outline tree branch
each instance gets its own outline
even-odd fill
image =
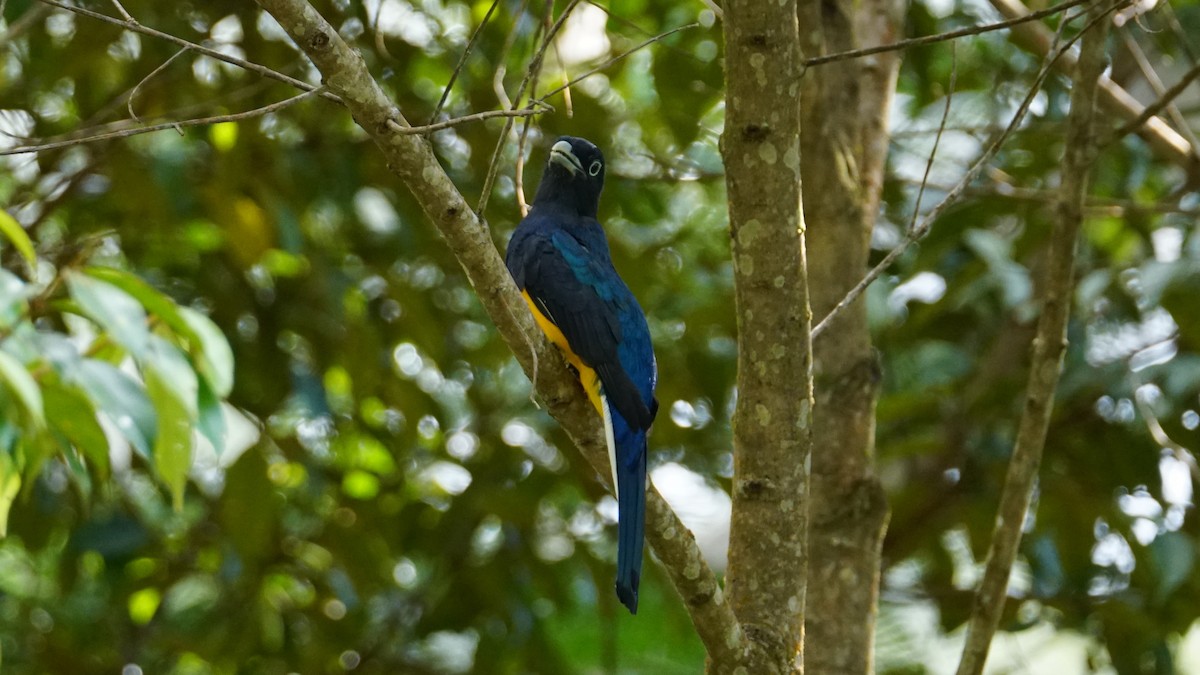
[[[950,31],[934,35],[908,39],[882,45],[808,58],[803,62],[806,67],[816,66],[836,61],[859,58],[876,54],[932,44],[1009,28],[1025,23],[1042,19],[1059,13],[1088,1],[1089,0],[1067,0],[1069,1],[1035,12],[1025,14],[999,22]]]
[[[1110,137],[1101,142],[1101,146],[1107,145],[1118,140],[1131,133],[1139,131],[1145,123],[1155,117],[1165,108],[1171,105],[1174,100],[1193,82],[1200,78],[1200,65],[1195,65],[1181,77],[1177,83],[1162,93],[1159,99],[1147,107],[1137,116],[1113,132]]]
[[[163,123],[73,138],[36,145],[21,146],[0,151],[0,156],[34,153],[100,141],[127,137],[171,129],[179,130],[186,127],[199,126],[238,121],[262,116],[286,108],[321,92],[321,87],[272,104],[251,110],[238,113]]]
[[[258,64],[223,53],[138,23],[125,21],[91,10],[62,3],[55,0],[37,0],[46,5],[121,27],[129,31],[164,40],[220,61],[234,65],[268,78],[288,84],[304,91],[313,91],[318,87]],[[340,98],[327,90],[321,96],[335,102],[340,102]]]
[[[1094,128],[1096,100],[1105,63],[1105,43],[1110,21],[1102,20],[1084,34],[1071,99],[1061,171],[1060,197],[1045,270],[1043,306],[1032,348],[1032,358],[1024,408],[998,511],[984,575],[973,607],[958,675],[979,675],[983,670],[989,647],[1003,611],[1011,569],[1018,550],[1053,409],[1053,401],[1066,348],[1066,330],[1073,294],[1076,248],[1090,168],[1097,150]],[[1090,10],[1093,16],[1105,16],[1099,5]]]
[[[1161,159],[1180,165],[1189,170],[1194,170],[1200,162],[1193,154],[1190,143],[1158,117],[1151,117],[1138,129],[1138,133]],[[1126,120],[1134,120],[1146,109],[1130,94],[1104,74],[1099,83],[1099,102],[1112,114]],[[1014,27],[1012,34],[1015,42],[1026,50],[1044,57],[1052,51],[1053,34],[1046,26],[1039,23],[1025,23]],[[1015,18],[1029,15],[1029,9],[1019,0],[991,0],[992,5],[1005,16]],[[1057,61],[1056,68],[1069,76],[1073,73],[1078,56],[1068,53]]]
[[[943,198],[915,227],[910,227],[901,243],[894,248],[878,263],[815,325],[812,332],[813,340],[825,332],[832,321],[853,302],[912,245],[927,235],[936,219],[965,193],[968,187],[983,170],[1011,134],[1019,127],[1042,84],[1055,64],[1065,55],[1080,36],[1078,35],[1060,46],[1057,45],[1057,35],[1047,49],[1047,56],[1024,99],[1008,125],[988,146],[980,157],[976,160],[959,181]],[[1082,31],[1085,32],[1096,23],[1095,19]]]
[[[724,28],[725,48],[726,122],[720,149],[725,164],[738,331],[737,398],[733,420],[734,465],[731,529],[727,583],[730,601],[751,643],[748,672],[758,675],[794,672],[803,662],[803,631],[808,569],[808,523],[813,397],[811,329],[804,215],[801,207],[800,90],[801,49],[796,0],[766,3],[755,0],[731,0],[725,4]]]
[[[407,125],[402,115],[370,75],[361,56],[343,41],[335,29],[305,0],[255,0],[278,21],[323,74],[326,85],[342,98],[349,112],[380,149],[393,173],[409,188],[419,205],[434,223],[463,268],[486,311],[547,404],[548,409],[607,485],[609,472],[607,451],[598,417],[559,352],[541,335],[486,229],[438,163],[428,142],[420,135],[394,133],[389,121]],[[744,636],[711,569],[704,562],[691,534],[651,486],[647,495],[647,538],[681,596],[713,663],[738,664],[744,653]]]

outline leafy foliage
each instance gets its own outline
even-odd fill
[[[0,502],[11,511],[0,547],[0,641],[6,673],[115,672],[132,662],[148,672],[698,672],[704,656],[680,603],[651,565],[638,618],[621,617],[611,592],[611,506],[558,429],[530,401],[528,383],[490,327],[461,271],[363,135],[337,105],[315,98],[257,119],[2,158],[0,244]],[[1193,188],[1135,137],[1105,147],[1096,170],[1064,374],[1017,587],[1004,628],[1082,634],[1095,661],[1126,673],[1170,665],[1200,596],[1187,448],[1200,447],[1200,238]],[[984,553],[1019,411],[1067,97],[1066,80],[1051,76],[1032,113],[968,196],[868,294],[886,379],[877,419],[879,463],[891,501],[879,667],[906,673],[934,667],[904,612],[923,607],[937,617],[924,635],[931,646],[965,619],[973,571]],[[698,4],[614,0],[604,9],[581,3],[579,26],[552,50],[537,91],[545,91],[656,34],[698,20],[702,24],[655,43],[548,100],[557,110],[530,127],[523,188],[530,195],[547,140],[566,132],[594,139],[610,160],[602,212],[618,267],[647,310],[658,353],[663,414],[651,437],[653,465],[677,461],[728,489],[735,325],[718,138],[723,123],[720,24]],[[0,125],[18,137],[48,137],[129,117],[155,121],[246,110],[294,95],[291,87],[188,51],[150,78],[178,47],[27,0],[8,0],[5,21],[44,11],[0,53]],[[907,50],[897,95],[884,208],[873,242],[881,258],[909,222],[952,68],[959,87],[922,209],[941,197],[1022,97],[1039,63],[997,32],[958,42],[956,65],[946,44]],[[411,122],[429,119],[467,41],[491,2],[316,2],[363,56]],[[123,3],[140,23],[306,79],[304,58],[250,2]],[[451,89],[444,116],[497,109],[496,80],[512,95],[541,28],[541,5],[501,1]],[[442,163],[469,200],[478,199],[503,121],[458,126],[429,136]],[[516,222],[516,142],[506,137],[495,189],[484,215],[499,247]],[[913,3],[908,30],[923,35],[998,18],[984,3]],[[1183,57],[1183,46],[1130,23],[1124,29],[1160,60]],[[1182,1],[1171,8],[1187,35],[1200,35],[1200,5]],[[1134,87],[1140,80],[1126,53],[1114,48],[1114,80]],[[1155,28],[1168,22],[1158,11],[1142,18]]]

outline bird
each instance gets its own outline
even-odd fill
[[[599,201],[605,178],[605,160],[599,148],[584,138],[561,136],[553,142],[530,210],[514,231],[506,250],[506,265],[542,332],[562,351],[603,422],[618,506],[618,541],[616,595],[632,614],[636,614],[644,544],[647,436],[658,409],[656,396],[657,366],[646,317],[633,294],[614,268],[604,229],[598,219]]]

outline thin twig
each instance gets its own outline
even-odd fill
[[[1090,197],[1086,201],[1084,207],[1091,216],[1102,216],[1121,217],[1129,213],[1175,214],[1200,218],[1200,208],[1186,208],[1175,202],[1157,202],[1143,203],[1130,199]],[[1057,199],[1057,193],[1052,190],[1017,186],[999,181],[994,187],[968,187],[964,192],[964,196],[1009,199],[1017,201],[1052,203]],[[933,184],[926,184],[927,189],[945,192],[952,190],[954,186]],[[901,179],[900,182],[910,185],[919,185],[919,181]]]
[[[1184,29],[1173,9],[1170,3],[1160,3],[1155,7],[1164,14],[1169,25],[1177,40],[1177,43],[1184,53],[1193,64],[1200,63],[1196,50],[1192,44],[1192,35]]]
[[[517,110],[497,110],[480,112],[426,125],[413,127],[404,126],[394,120],[388,120],[387,124],[393,132],[406,135],[431,133],[440,130],[467,123],[495,118],[529,117],[554,110],[552,106],[540,101],[532,101],[530,107]]]
[[[843,60],[858,58],[875,54],[906,49],[1009,28],[1021,24],[1042,19],[1059,13],[1089,1],[1090,0],[1067,0],[1069,1],[1042,10],[1004,21],[951,31],[934,35],[908,39],[873,47],[842,52],[804,59],[805,68]]]
[[[387,47],[383,33],[379,30],[379,26],[382,14],[384,4],[384,0],[378,0],[375,15],[371,22],[371,28],[376,51],[390,61],[396,61],[395,57],[391,54]]]
[[[545,100],[563,91],[585,79],[610,67],[619,61],[644,48],[678,32],[702,26],[697,21],[674,28],[650,38],[627,50],[609,59],[597,66],[572,79],[563,85],[551,90],[539,98]]]
[[[1101,145],[1107,145],[1118,140],[1131,133],[1137,132],[1143,125],[1169,105],[1193,82],[1200,78],[1200,65],[1196,65],[1184,74],[1176,84],[1164,91],[1158,100],[1148,106],[1136,117],[1113,132]]]
[[[111,0],[112,3],[125,22],[132,24],[138,24],[139,22],[127,11],[119,0]]]
[[[130,31],[170,42],[217,60],[237,66],[265,77],[285,83],[304,91],[316,91],[318,86],[297,79],[261,65],[246,60],[231,56],[210,48],[140,24],[127,22],[95,11],[62,3],[55,0],[37,0],[43,4],[118,26]],[[325,99],[340,103],[340,98],[331,92],[325,91],[320,95]]]
[[[1183,167],[1190,172],[1196,169],[1197,161],[1187,140],[1160,119],[1150,117],[1138,132],[1158,157]],[[1108,112],[1126,120],[1137,118],[1144,108],[1136,98],[1105,75],[1101,80],[1101,104]],[[1024,49],[1044,59],[1051,51],[1052,32],[1042,23],[1027,23],[1013,28],[1011,39]],[[1013,19],[1029,15],[1029,8],[1020,0],[989,0],[993,7],[1006,17]],[[1056,69],[1069,76],[1075,66],[1076,56],[1072,53],[1065,53],[1056,63]]]
[[[457,63],[429,120],[428,125],[434,124],[441,113],[453,87],[477,41],[501,0],[494,0],[478,26],[474,30]]]
[[[503,46],[496,60],[496,66],[492,78],[493,90],[502,108],[510,108],[515,107],[507,94],[504,84],[504,79],[506,75],[508,58],[514,46],[521,22],[525,12],[528,0],[521,0],[521,4],[513,15],[514,19]]]
[[[1031,350],[1032,354],[1023,411],[1000,500],[983,577],[973,604],[957,675],[980,675],[985,665],[989,648],[1003,612],[1011,570],[1016,558],[1031,501],[1053,411],[1053,405],[1067,343],[1067,326],[1072,302],[1076,253],[1083,218],[1082,211],[1091,166],[1097,150],[1094,128],[1097,96],[1105,63],[1105,43],[1110,22],[1107,15],[1116,7],[1093,6],[1089,13],[1095,18],[1084,30],[1076,74],[1073,80],[1061,171],[1060,195],[1044,271],[1042,308]]]
[[[0,156],[34,153],[93,142],[127,137],[170,129],[178,130],[183,128],[244,120],[257,117],[283,109],[319,93],[324,89],[321,87],[272,104],[255,109],[238,113],[194,119],[168,122],[142,127],[134,128],[30,146],[23,146],[0,151]]]
[[[813,329],[814,339],[824,331],[833,319],[852,303],[901,255],[913,244],[925,236],[936,219],[962,196],[968,186],[981,172],[1007,139],[1020,124],[1054,64],[1087,30],[1086,28],[1057,49],[1053,47],[1040,69],[1025,98],[1005,129],[997,136],[955,186],[946,195],[922,220],[916,227],[909,230],[903,241],[892,250],[859,281],[830,311]],[[1066,25],[1065,21],[1060,27],[1060,31]]]
[[[540,69],[540,65],[546,50],[570,14],[581,0],[570,0],[558,19],[546,33],[540,47],[531,61],[527,69],[526,74],[513,98],[512,106],[514,110],[520,103],[536,69]],[[482,219],[486,208],[499,167],[499,161],[505,144],[512,127],[512,117],[506,120],[504,128],[498,138],[485,178],[479,201],[475,210],[478,217]]]
[[[1147,82],[1162,101],[1168,90],[1137,41],[1128,30],[1120,30],[1120,34],[1127,49],[1134,58]],[[1175,125],[1177,131],[1188,140],[1196,157],[1200,160],[1200,143],[1191,129],[1187,120],[1183,116],[1178,108],[1173,102],[1169,102],[1166,107],[1166,112]]]
[[[525,147],[532,118],[527,118],[522,121],[522,127],[519,135],[514,170],[514,185],[519,211],[522,218],[528,214],[529,206],[524,193],[524,181]],[[535,98],[543,63],[539,61],[535,66],[531,63],[530,74],[529,96],[531,100]],[[551,27],[551,19],[553,8],[553,0],[546,0],[546,5],[543,17],[543,25],[548,34]]]
[[[948,90],[945,100],[945,105],[934,142],[928,158],[915,202],[912,216],[908,228],[909,232],[915,229],[920,210],[921,203],[942,136],[948,120],[953,96],[955,90],[957,70],[956,43],[951,42],[951,69]]]
[[[41,5],[36,5],[28,9],[18,18],[8,26],[7,30],[0,34],[0,49],[2,49],[10,42],[15,39],[34,26],[50,11],[49,8]],[[0,2],[0,15],[2,15],[3,2]]]
[[[140,81],[131,89],[126,102],[130,118],[141,124],[141,121],[134,111],[133,105],[140,88],[147,82],[163,71],[175,60],[183,54],[189,51],[189,47],[183,47]]]

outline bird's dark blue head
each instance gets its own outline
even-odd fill
[[[567,136],[561,136],[552,144],[544,173],[533,202],[534,207],[541,205],[567,209],[581,216],[596,218],[605,174],[605,161],[602,153],[595,145],[585,139]]]

